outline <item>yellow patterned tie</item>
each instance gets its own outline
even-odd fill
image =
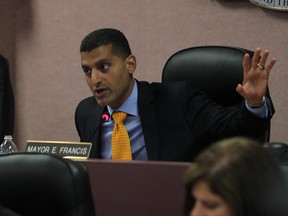
[[[112,115],[113,118],[115,123],[114,122],[114,127],[112,135],[112,159],[115,160],[132,160],[132,158],[130,142],[129,136],[125,127],[123,123],[127,116],[127,113],[123,112],[114,112]]]

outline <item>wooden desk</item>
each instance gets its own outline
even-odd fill
[[[189,165],[189,163],[166,162],[137,161],[125,162],[117,162],[106,160],[90,160],[86,161],[80,161],[88,168],[90,179],[97,216],[179,216],[183,215],[184,193],[183,176]]]

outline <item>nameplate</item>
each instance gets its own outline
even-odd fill
[[[37,153],[50,154],[55,154],[65,158],[78,159],[88,159],[91,150],[92,144],[93,143],[87,142],[76,142],[56,141],[52,141],[32,140],[27,140],[26,151],[27,152]]]

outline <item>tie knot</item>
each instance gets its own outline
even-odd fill
[[[127,115],[127,113],[123,112],[114,112],[112,115],[113,118],[116,123],[120,123],[121,121],[121,123],[126,119]]]

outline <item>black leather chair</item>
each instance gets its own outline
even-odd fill
[[[6,154],[0,155],[0,204],[20,215],[25,216],[37,215],[46,216],[95,216],[95,212],[92,194],[90,187],[88,172],[85,167],[81,163],[53,155],[45,154],[18,152],[19,153]]]
[[[3,216],[22,216],[18,214],[17,214],[9,209],[8,209],[5,207],[0,205],[0,215]]]
[[[8,62],[6,58],[0,55],[0,141],[1,143],[5,135],[13,135],[14,119],[14,98],[12,89],[9,76],[9,66]]]
[[[270,143],[266,143],[262,146],[272,153],[281,164],[286,164],[287,168],[288,166],[288,144],[283,142],[268,142]],[[287,169],[287,176],[288,174],[288,167]]]
[[[218,103],[225,106],[237,106],[243,101],[241,96],[236,91],[236,85],[243,82],[243,58],[246,52],[249,54],[252,59],[254,52],[243,48],[223,46],[198,46],[181,50],[172,55],[167,61],[164,67],[162,75],[162,81],[163,83],[175,81],[189,80],[197,87]],[[270,124],[264,141],[262,142],[268,142],[270,139]],[[269,89],[267,88],[266,96],[269,97]],[[274,107],[272,107],[272,112],[274,112]]]

